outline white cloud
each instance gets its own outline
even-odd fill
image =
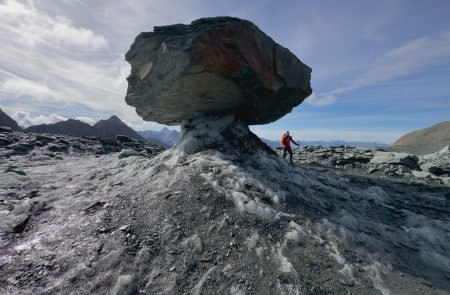
[[[99,50],[108,46],[108,42],[104,36],[95,33],[88,29],[73,26],[72,22],[68,19],[62,16],[52,17],[37,9],[32,2],[23,3],[15,0],[7,0],[4,4],[0,4],[0,16],[1,20],[0,25],[3,34],[8,34],[10,40],[14,40],[22,46],[34,47],[38,45],[55,46],[72,46],[78,49],[89,50]]]
[[[75,118],[75,119],[86,123],[92,125],[94,125],[98,120],[93,119],[93,118],[83,116],[79,116]]]
[[[310,104],[316,106],[327,106],[333,104],[336,100],[336,96],[332,94],[330,94],[318,96],[314,93],[311,94],[305,101]]]
[[[16,111],[12,116],[20,126],[27,127],[34,125],[45,124],[50,124],[58,122],[67,120],[68,118],[65,117],[57,114],[51,114],[47,116],[44,115],[32,116],[27,112],[20,111]]]

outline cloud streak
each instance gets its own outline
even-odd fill
[[[376,85],[382,82],[389,81],[416,73],[427,68],[438,64],[443,61],[447,61],[450,56],[450,31],[445,31],[439,34],[431,36],[427,36],[414,39],[408,41],[401,46],[388,51],[354,79],[345,86],[320,94],[323,96],[332,95],[339,95],[355,91],[364,88]]]
[[[310,104],[316,106],[322,107],[323,106],[327,106],[333,104],[336,100],[336,96],[332,94],[328,94],[320,96],[320,97],[313,93],[312,95],[308,97],[305,101]]]
[[[1,82],[0,85],[1,93],[16,97],[31,96],[35,97],[40,100],[44,100],[44,99],[49,97],[57,99],[57,94],[47,86],[43,83],[39,83],[29,80],[17,77],[14,78],[8,78]]]

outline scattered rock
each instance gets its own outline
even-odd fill
[[[404,153],[388,152],[377,152],[374,156],[370,161],[370,163],[377,164],[393,164],[404,165],[413,168],[417,167],[419,159],[416,155]]]
[[[114,286],[111,291],[111,295],[120,295],[135,294],[136,292],[135,287],[133,281],[133,276],[131,275],[122,275],[118,277],[116,282]]]
[[[133,149],[137,153],[131,153],[147,157],[154,156],[165,149],[162,147],[146,142],[135,140],[127,136],[117,136],[121,141],[111,138],[91,137],[87,136],[83,137],[64,135],[34,134],[30,132],[25,133],[12,131],[11,133],[0,135],[0,158],[8,158],[12,156],[19,156],[32,155],[34,159],[44,160],[48,157],[55,158],[57,153],[82,155],[89,155],[94,154],[99,155],[119,152],[123,149]],[[123,155],[127,154],[126,151]]]
[[[19,218],[17,222],[12,228],[13,232],[16,233],[22,233],[25,229],[31,217],[31,215],[27,215]]]
[[[83,210],[87,212],[91,212],[95,210],[100,207],[101,207],[106,203],[101,201],[100,201],[96,201],[92,203],[85,207]]]
[[[140,154],[140,153],[133,149],[124,149],[118,154],[118,158],[120,159],[125,158],[132,156],[139,156]]]
[[[450,175],[450,144],[437,152],[420,157],[419,163],[420,167],[423,171],[427,171],[435,175],[439,176],[443,176]]]
[[[117,229],[120,231],[126,232],[130,229],[130,225],[124,225],[120,227]]]
[[[41,134],[37,134],[36,137],[36,141],[39,141],[46,144],[50,142],[52,142],[56,139],[54,137]]]
[[[19,175],[26,176],[26,173],[24,171],[13,169],[15,168],[9,167],[3,172],[6,173],[10,172],[15,173]]]
[[[9,145],[13,143],[13,141],[7,138],[0,137],[0,147],[8,146]]]
[[[68,147],[64,145],[50,144],[47,147],[48,151],[53,152],[66,152],[68,151]]]
[[[130,137],[123,135],[117,135],[116,138],[119,142],[124,143],[134,143],[136,140]]]
[[[16,143],[9,146],[8,147],[8,148],[13,150],[19,153],[27,153],[31,151],[33,149],[34,145],[27,143]]]
[[[102,144],[106,145],[115,146],[119,146],[120,144],[116,139],[112,138],[99,138],[99,140]]]
[[[450,177],[443,177],[445,178],[441,178],[442,183],[446,186],[450,187]]]
[[[0,133],[11,133],[12,131],[11,127],[1,126],[0,127]]]
[[[414,177],[419,178],[430,178],[430,176],[431,176],[429,172],[423,171],[413,171],[415,170],[411,171]]]
[[[350,174],[363,174],[375,176],[384,176],[393,177],[397,179],[404,179],[408,181],[413,178],[415,183],[423,182],[426,183],[433,183],[438,185],[443,183],[442,179],[449,176],[450,156],[449,148],[445,147],[438,152],[432,154],[420,156],[402,153],[385,152],[378,149],[357,148],[346,146],[333,146],[327,147],[315,146],[308,146],[297,149],[294,153],[294,161],[298,164],[303,165],[314,166],[318,169],[325,167],[334,168]],[[280,150],[274,149],[278,152],[278,156],[283,154]]]

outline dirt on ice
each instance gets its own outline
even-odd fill
[[[390,180],[341,175],[329,170],[319,171],[291,165],[279,157],[258,153],[248,155],[211,149],[188,154],[176,147],[161,153],[119,155],[115,152],[104,155],[62,153],[57,157],[48,157],[38,153],[0,158],[0,294],[450,294],[450,238],[449,189],[442,186],[403,183]]]

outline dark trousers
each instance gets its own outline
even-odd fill
[[[292,159],[293,155],[293,154],[292,150],[290,146],[286,146],[284,147],[283,148],[283,158],[287,157],[286,156],[286,153],[289,153],[290,158],[290,162],[293,163]]]

